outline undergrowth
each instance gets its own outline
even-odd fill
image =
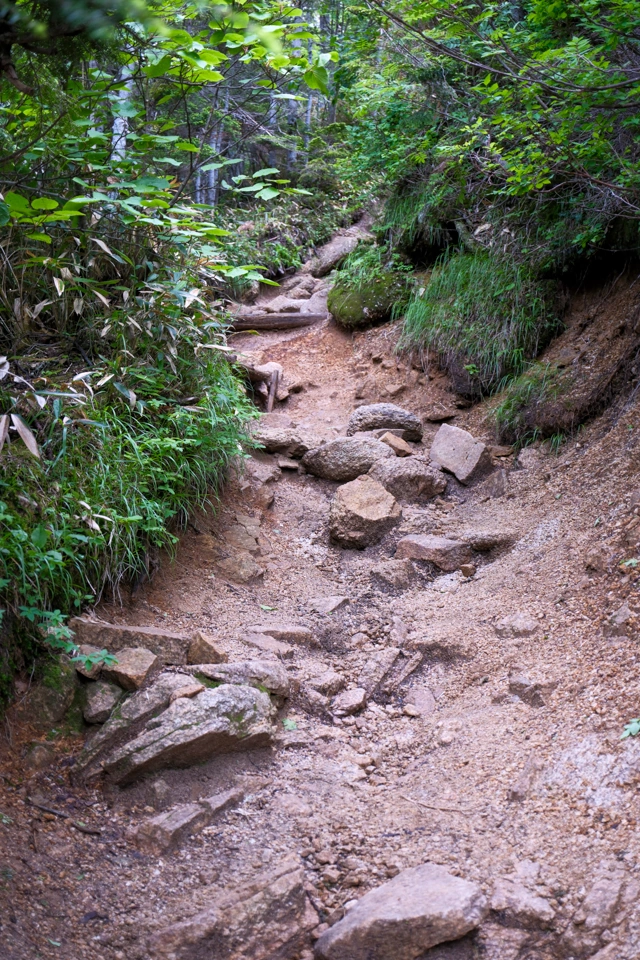
[[[337,272],[335,284],[329,294],[328,307],[338,323],[348,328],[353,328],[380,322],[399,315],[407,304],[411,287],[411,267],[397,254],[390,251],[386,245],[360,244],[346,259]]]
[[[519,376],[513,378],[505,384],[501,397],[492,409],[491,415],[501,440],[522,446],[539,438],[539,429],[535,424],[536,419],[535,415],[536,409],[558,396],[560,385],[557,368],[547,363],[539,362],[532,365]],[[557,434],[552,437],[552,447],[558,448],[563,438],[561,434]]]
[[[483,251],[472,253],[455,251],[445,254],[437,264],[426,286],[415,292],[407,308],[401,346],[434,355],[451,376],[456,390],[462,394],[481,396],[495,391],[506,378],[519,375],[558,329],[559,321],[555,307],[555,289],[553,284],[540,280],[525,266],[508,257],[501,258]]]

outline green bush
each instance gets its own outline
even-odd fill
[[[436,266],[427,285],[415,292],[407,308],[401,346],[434,354],[441,366],[449,372],[457,392],[470,396],[479,396],[493,392],[505,378],[521,373],[558,328],[559,322],[555,305],[555,287],[553,283],[538,280],[528,268],[507,257],[501,258],[483,251],[474,253],[455,252],[444,256]]]
[[[385,321],[400,313],[408,300],[410,285],[409,277],[410,269],[399,256],[389,253],[386,247],[362,244],[347,258],[338,273],[337,279],[328,296],[328,309],[341,326],[351,329]]]

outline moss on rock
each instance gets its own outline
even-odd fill
[[[388,320],[391,316],[395,305],[406,302],[407,286],[406,281],[392,270],[359,283],[357,287],[339,279],[328,295],[328,309],[340,325],[348,329],[358,328]]]

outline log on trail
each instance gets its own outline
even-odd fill
[[[231,326],[234,331],[259,330],[273,330],[292,329],[311,325],[316,322],[326,319],[327,314],[313,313],[274,313],[272,314],[258,314],[251,316],[237,316],[232,321]]]

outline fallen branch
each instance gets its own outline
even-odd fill
[[[231,326],[234,331],[268,330],[293,329],[299,327],[309,326],[326,318],[328,314],[294,313],[273,314],[258,314],[251,316],[241,316],[233,318]]]

